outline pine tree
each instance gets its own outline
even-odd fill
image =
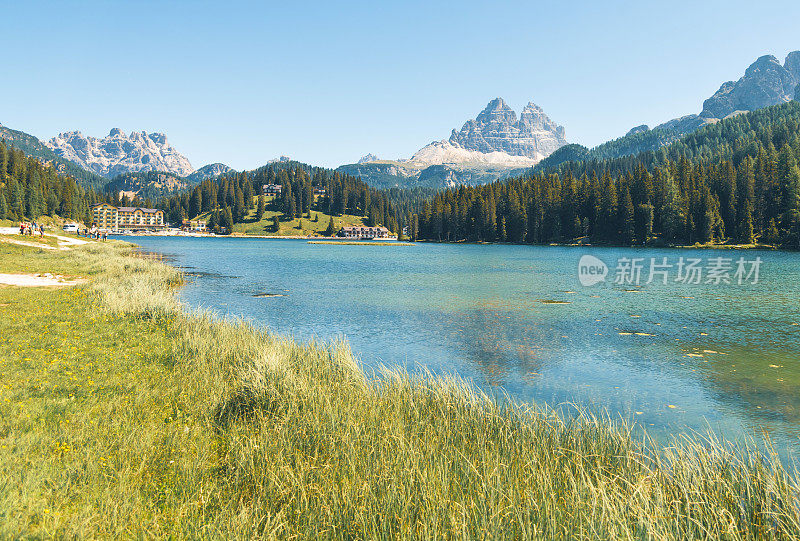
[[[507,227],[508,238],[511,242],[520,243],[524,241],[526,229],[526,219],[519,202],[519,198],[515,192],[511,195],[509,203]]]
[[[280,224],[279,220],[278,215],[274,215],[272,219],[272,228],[273,232],[278,233],[280,230]]]
[[[8,207],[6,199],[4,194],[0,189],[0,219],[6,219],[7,217],[8,211]]]
[[[265,211],[265,198],[263,194],[259,194],[258,199],[258,204],[256,214],[256,221],[262,221]]]
[[[220,216],[221,221],[221,225],[225,230],[225,234],[231,234],[233,231],[234,222],[232,210],[230,207],[225,207]]]
[[[237,186],[234,192],[234,203],[232,211],[232,215],[235,222],[239,223],[243,221],[247,208],[245,205],[245,202],[243,190]]]
[[[777,167],[778,181],[780,188],[781,203],[779,209],[782,215],[794,211],[800,210],[800,169],[793,152],[789,146],[785,145],[779,154]]]
[[[4,143],[0,142],[0,183],[7,182],[8,173],[9,159],[7,147]]]
[[[325,232],[325,236],[331,237],[335,235],[336,233],[336,228],[333,215],[332,217],[331,215],[330,220],[328,226]]]
[[[202,213],[202,193],[200,187],[193,189],[189,202],[189,210],[188,215],[192,218],[196,217]]]
[[[724,222],[726,231],[734,231],[737,216],[736,205],[736,173],[732,163],[729,161],[725,161],[722,166],[722,176],[719,189],[720,210],[723,222]]]
[[[739,223],[737,225],[737,242],[745,244],[752,244],[754,241],[753,220],[752,215],[752,205],[749,201],[745,201],[745,210],[740,214],[741,216]]]
[[[654,209],[653,205],[649,203],[637,205],[635,213],[635,221],[636,225],[635,230],[635,236],[637,241],[642,244],[647,244],[652,236],[653,235],[654,217]]]
[[[659,213],[660,217],[659,229],[660,229],[666,242],[672,242],[677,239],[687,218],[683,208],[681,197],[678,186],[671,174],[667,172],[663,180],[663,187],[662,194],[663,202]]]
[[[622,202],[619,208],[620,212],[619,219],[620,241],[624,244],[628,245],[633,244],[635,231],[634,214],[634,208],[629,188],[625,185],[622,195]]]
[[[10,210],[16,219],[24,219],[24,202],[23,191],[14,177],[12,177],[10,181],[10,192],[11,196],[9,204]]]
[[[774,219],[770,219],[768,223],[767,227],[761,239],[770,244],[778,244],[780,235],[778,230]]]

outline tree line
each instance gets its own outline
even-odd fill
[[[800,249],[800,104],[795,102],[728,119],[703,129],[663,149],[634,157],[566,163],[552,170],[479,187],[461,187],[442,192],[424,204],[412,221],[417,224],[412,234],[423,239],[447,241],[497,241],[521,243],[569,242],[581,238],[594,243],[619,244],[685,244],[733,241],[741,243],[761,242]]]

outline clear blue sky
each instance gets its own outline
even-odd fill
[[[407,157],[429,141],[445,138],[494,98],[501,95],[517,112],[531,99],[566,129],[568,140],[591,146],[621,135],[635,125],[657,123],[700,110],[702,102],[726,80],[737,79],[756,57],[771,53],[783,60],[787,52],[800,49],[800,1],[544,2],[291,2],[230,2],[66,1],[52,2],[4,2],[0,38],[0,123],[46,139],[62,131],[79,130],[88,135],[105,136],[113,126],[127,131],[160,131],[197,167],[218,160],[238,169],[255,167],[282,154],[313,164],[332,166],[352,162],[370,151],[384,158]]]

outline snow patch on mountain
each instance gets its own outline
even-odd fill
[[[500,151],[483,152],[475,150],[468,150],[458,143],[454,144],[447,140],[433,142],[416,152],[407,164],[416,168],[424,168],[432,165],[451,164],[480,166],[485,165],[508,167],[529,167],[534,165],[540,160],[524,156],[516,156]]]

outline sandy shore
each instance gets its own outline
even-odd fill
[[[68,280],[60,275],[53,275],[49,273],[43,274],[0,274],[0,285],[4,285],[22,287],[67,287],[86,282],[86,279],[78,279]]]

